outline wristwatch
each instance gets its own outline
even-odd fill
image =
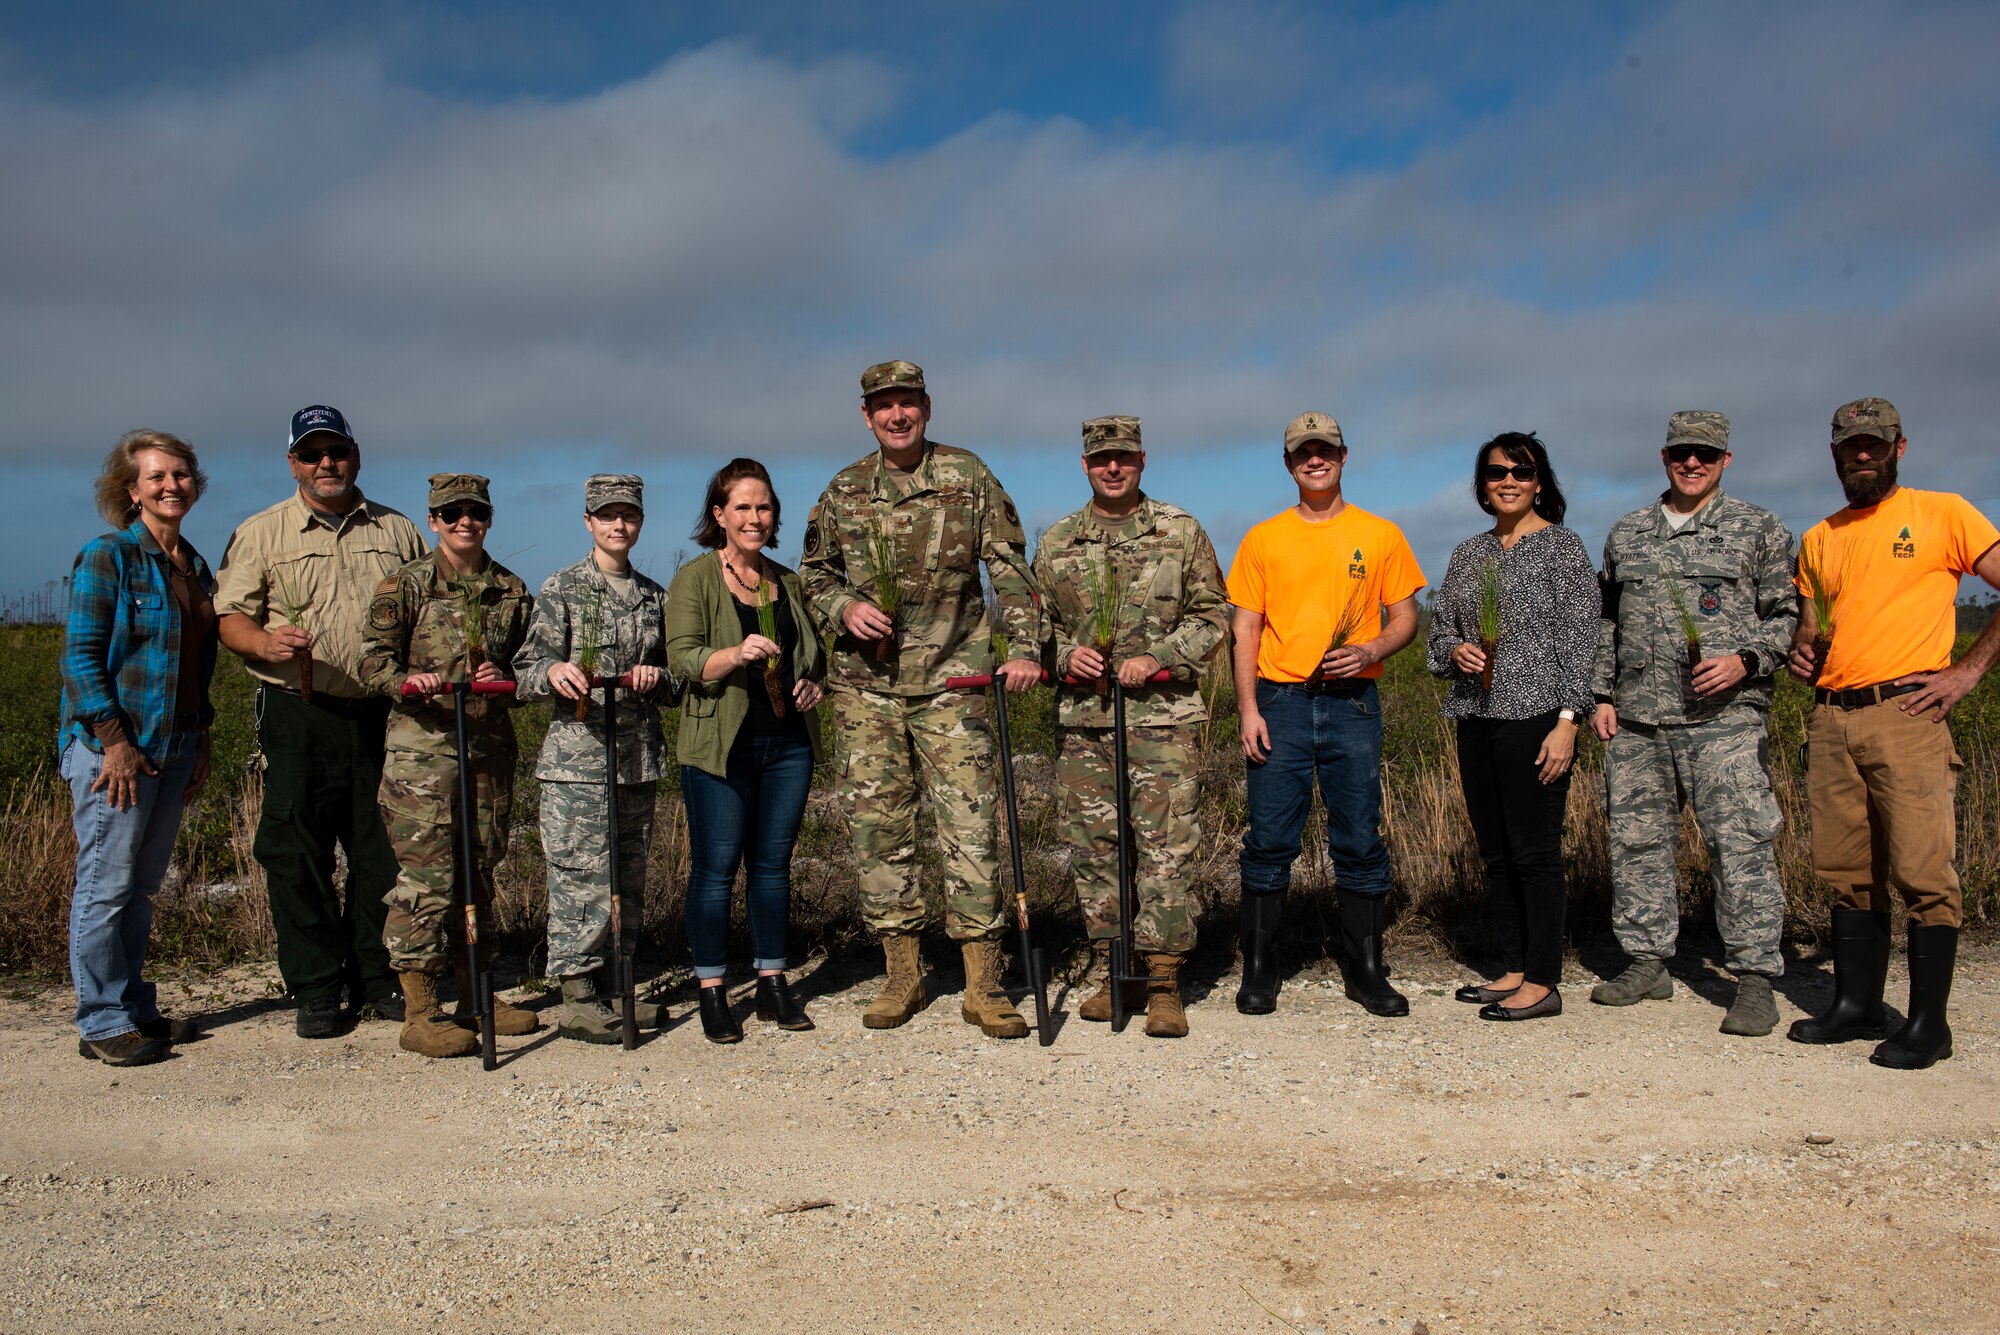
[[[1563,707],[1558,710],[1559,718],[1564,721],[1576,722],[1578,718],[1578,712],[1573,708],[1567,707]]]
[[[1754,651],[1746,649],[1739,651],[1738,656],[1745,666],[1747,676],[1753,678],[1761,675],[1760,668],[1760,660]]]

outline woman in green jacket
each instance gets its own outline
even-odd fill
[[[795,573],[766,556],[779,531],[780,506],[766,469],[755,460],[738,457],[711,478],[693,540],[712,550],[678,570],[668,594],[667,648],[670,671],[688,683],[677,746],[690,831],[691,865],[685,910],[704,1032],[710,1042],[734,1043],[743,1037],[724,988],[730,892],[738,865],[746,868],[746,909],[754,958],[757,1017],[786,1029],[811,1030],[812,1023],[789,990],[786,979],[791,859],[819,747],[816,709],[821,697],[822,648]]]

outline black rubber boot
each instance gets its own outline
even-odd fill
[[[743,1032],[733,1013],[725,986],[697,987],[699,1015],[704,1034],[708,1041],[719,1044],[732,1044],[742,1040]]]
[[[1861,909],[1835,909],[1832,914],[1835,999],[1822,1016],[1795,1021],[1787,1033],[1792,1041],[1811,1044],[1831,1044],[1863,1039],[1884,1039],[1890,1034],[1890,1018],[1882,1002],[1890,946],[1889,915]]]
[[[1386,896],[1370,896],[1343,892],[1339,894],[1341,925],[1341,963],[1346,996],[1376,1016],[1392,1018],[1408,1015],[1408,1000],[1389,983],[1382,960],[1382,944],[1386,913]]]
[[[1875,1049],[1870,1059],[1876,1065],[1903,1070],[1922,1070],[1952,1055],[1952,1037],[1947,1021],[1947,1005],[1952,984],[1959,931],[1957,927],[1909,925],[1910,1000],[1907,1019],[1902,1028]]]
[[[1235,1002],[1238,1012],[1251,1015],[1272,1013],[1275,1009],[1278,989],[1277,935],[1283,917],[1284,891],[1273,893],[1243,893],[1240,913],[1243,972]]]

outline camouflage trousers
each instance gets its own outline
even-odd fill
[[[1192,951],[1195,941],[1195,912],[1187,866],[1198,845],[1196,753],[1191,729],[1184,727],[1127,727],[1128,792],[1135,889],[1134,944],[1141,950],[1180,954]],[[1108,728],[1066,728],[1062,730],[1056,776],[1062,795],[1065,840],[1071,850],[1079,903],[1091,940],[1110,940],[1118,936],[1118,845],[1113,731]]]
[[[1783,821],[1766,763],[1767,731],[1762,721],[1655,726],[1621,723],[1605,754],[1614,929],[1621,946],[1633,958],[1665,960],[1675,952],[1680,913],[1675,858],[1685,797],[1707,844],[1718,931],[1725,945],[1725,966],[1735,972],[1778,976],[1784,971],[1780,947],[1785,898],[1772,847]]]
[[[383,938],[394,971],[441,974],[447,961],[446,928],[456,906],[455,870],[457,865],[457,758],[392,749],[386,752],[377,801],[400,869],[386,900],[387,912]],[[471,761],[476,871],[474,881],[482,959],[490,956],[495,867],[507,851],[515,760],[510,748],[507,754]]]
[[[1003,928],[999,905],[996,807],[999,801],[994,745],[989,726],[990,703],[982,691],[947,691],[924,697],[903,697],[849,688],[830,690],[843,752],[842,783],[858,864],[864,921],[875,933],[913,933],[922,929],[926,916],[916,859],[916,822],[920,785],[934,812],[943,856],[947,933],[957,941],[991,936]]]
[[[547,870],[548,896],[548,975],[557,978],[586,974],[610,961],[610,846],[606,793],[603,783],[544,781],[542,785],[540,829]],[[621,930],[628,947],[636,943],[641,922],[657,792],[656,782],[617,784]]]

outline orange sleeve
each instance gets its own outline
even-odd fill
[[[1246,534],[1233,559],[1227,581],[1229,601],[1234,606],[1261,614],[1266,610],[1265,575],[1260,551],[1259,530],[1255,527]]]
[[[1941,497],[1948,513],[1942,516],[1951,535],[1951,569],[1960,574],[1971,574],[1980,559],[2000,538],[2000,532],[1987,517],[1962,496],[1952,494]]]

